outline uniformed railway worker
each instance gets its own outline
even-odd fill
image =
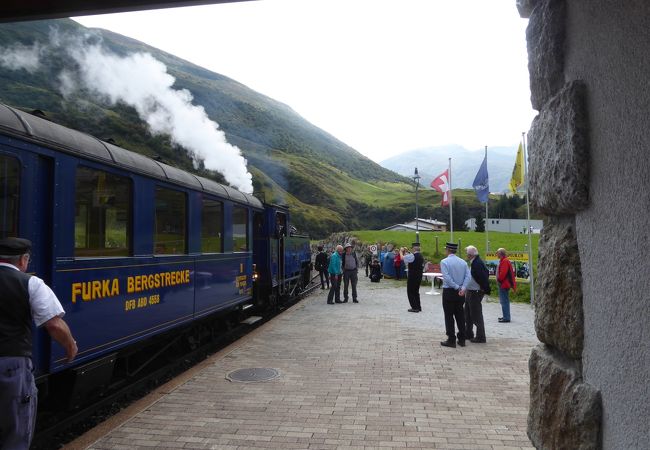
[[[72,361],[79,350],[69,328],[62,318],[64,311],[61,304],[54,293],[40,278],[25,273],[30,260],[31,244],[29,240],[17,238],[0,238],[0,450],[28,449],[32,439],[36,416],[37,394],[33,375],[32,352],[32,320],[38,327],[43,326],[54,340],[64,347],[68,361]]]
[[[465,331],[466,327],[464,313],[465,293],[469,282],[471,278],[471,274],[466,262],[456,256],[458,245],[454,243],[446,243],[446,255],[448,256],[441,261],[441,271],[443,275],[443,285],[442,302],[445,320],[445,328],[448,339],[440,344],[446,347],[456,347],[456,337],[458,337],[458,343],[461,347],[465,347]],[[458,335],[455,334],[454,319],[458,328]]]
[[[403,259],[407,266],[407,295],[411,308],[407,309],[410,312],[418,313],[421,312],[421,306],[419,290],[422,281],[424,260],[420,252],[420,242],[416,242],[412,244],[412,253],[406,253]]]

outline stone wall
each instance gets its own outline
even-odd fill
[[[526,34],[529,57],[529,68],[532,106],[540,112],[533,121],[528,138],[529,170],[530,179],[529,190],[531,202],[536,210],[548,216],[539,244],[538,275],[535,286],[535,330],[542,344],[533,350],[529,363],[531,400],[528,421],[528,436],[538,449],[600,449],[601,401],[600,392],[584,380],[582,369],[584,325],[581,258],[575,227],[576,213],[590,207],[589,188],[589,125],[586,102],[589,91],[581,80],[565,81],[564,64],[567,6],[564,0],[518,1],[519,13],[530,18]]]
[[[527,33],[532,106],[539,111],[529,134],[530,196],[537,209],[549,216],[540,241],[539,275],[536,286],[536,332],[542,343],[530,357],[531,397],[528,432],[536,448],[581,448],[634,449],[649,448],[650,384],[650,259],[646,255],[650,240],[650,56],[650,2],[646,0],[517,0],[520,16],[529,18]]]

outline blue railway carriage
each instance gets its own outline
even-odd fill
[[[264,210],[254,214],[254,260],[256,271],[255,295],[256,303],[267,303],[270,307],[275,307],[293,298],[307,288],[311,281],[311,250],[308,236],[297,234],[295,227],[290,223],[290,214],[288,208],[283,206],[265,204]]]
[[[202,178],[5,105],[0,106],[0,237],[18,236],[32,239],[34,246],[30,271],[43,279],[52,287],[66,310],[65,318],[78,342],[79,354],[72,364],[65,364],[63,350],[41,329],[35,336],[34,361],[37,380],[41,389],[46,388],[54,373],[64,372],[73,378],[71,396],[79,396],[103,382],[108,383],[126,351],[141,342],[170,330],[181,330],[189,324],[216,313],[237,310],[253,302],[253,219],[270,214],[257,198],[207,179]],[[294,274],[296,261],[286,258],[276,274]],[[292,238],[286,237],[279,249],[294,245]],[[136,367],[128,367],[125,372],[137,371]]]

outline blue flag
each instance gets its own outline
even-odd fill
[[[476,193],[478,199],[481,203],[485,203],[488,201],[489,189],[489,180],[487,166],[487,154],[486,154],[483,161],[473,182],[473,187]]]

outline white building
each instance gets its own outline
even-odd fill
[[[416,230],[425,232],[427,231],[444,232],[447,228],[446,223],[431,219],[418,218],[403,224],[396,224],[386,228],[383,230],[392,231],[416,231]]]
[[[491,218],[487,218],[485,221],[485,228],[489,231],[506,232],[524,234],[526,231],[527,223],[527,219],[513,219]],[[530,225],[532,229],[532,233],[539,234],[543,226],[543,220],[530,220]],[[472,218],[464,222],[469,231],[476,231],[476,218]]]

